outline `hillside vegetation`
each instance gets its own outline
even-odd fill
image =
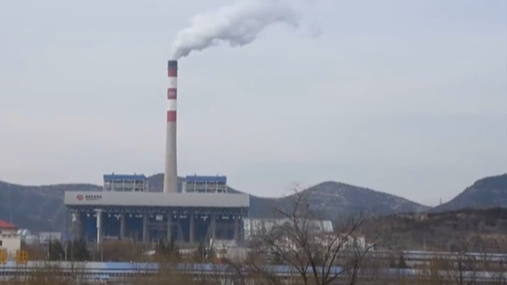
[[[373,236],[380,230],[384,230],[389,236],[390,245],[402,249],[412,249],[446,251],[468,250],[480,252],[507,252],[507,208],[491,208],[487,209],[465,209],[447,212],[410,214],[403,214],[377,218],[366,222],[361,229],[366,236]]]
[[[464,191],[448,202],[439,206],[434,208],[433,211],[437,212],[457,210],[467,208],[482,208],[503,207],[507,207],[507,174],[483,178],[477,181],[467,188]]]

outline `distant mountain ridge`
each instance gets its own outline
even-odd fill
[[[371,219],[362,224],[361,231],[365,236],[375,236],[375,234],[384,230],[386,234],[385,239],[389,247],[416,250],[449,251],[457,250],[465,241],[469,250],[474,252],[507,253],[507,208],[493,208],[483,209],[462,209],[454,211],[438,212],[431,212],[385,216]]]
[[[96,185],[90,184],[63,184],[39,186],[26,186],[8,183],[0,181],[0,219],[11,222],[20,228],[28,228],[33,231],[48,231],[61,230],[65,228],[65,209],[63,203],[63,198],[64,192],[68,190],[79,191],[95,191],[103,188]]]
[[[318,184],[303,191],[309,202],[314,209],[318,209],[321,216],[332,220],[339,216],[347,215],[354,212],[363,211],[380,215],[388,215],[400,212],[404,213],[425,211],[430,208],[394,195],[343,183],[329,181]],[[268,218],[273,216],[273,208],[278,207],[284,207],[286,210],[292,203],[291,195],[286,197],[274,198],[259,197],[254,195],[250,195],[250,216],[258,218]],[[157,174],[149,177],[150,191],[162,191],[163,181],[163,174]],[[244,193],[233,188],[229,188],[229,192],[234,193]],[[185,180],[181,177],[178,184],[181,191],[181,182]]]
[[[359,212],[366,212],[376,215],[382,216],[403,213],[413,213],[437,210],[445,211],[449,209],[475,207],[493,207],[497,206],[506,207],[507,195],[507,174],[479,180],[450,202],[433,209],[401,197],[365,188],[342,183],[329,181],[318,184],[303,191],[311,208],[317,210],[322,218],[333,220],[348,215]],[[63,184],[40,186],[27,186],[0,182],[0,219],[10,221],[21,228],[27,228],[35,232],[42,231],[62,231],[68,222],[65,218],[65,209],[63,203],[63,195],[65,191],[94,191],[101,190],[101,186],[90,184]],[[250,217],[259,218],[268,218],[274,215],[273,208],[287,209],[291,205],[292,197],[268,198],[251,195]],[[163,179],[163,174],[156,174],[148,178],[150,191],[156,192],[162,191]],[[183,178],[180,178],[178,183],[181,190]],[[230,192],[241,193],[240,191],[230,188]],[[480,198],[474,198],[475,193],[480,193]]]
[[[467,208],[475,209],[482,208],[491,208],[500,207],[504,208],[507,207],[507,173],[505,174],[488,177],[478,180],[472,185],[459,194],[454,198],[448,202],[431,209],[435,212],[452,211]]]

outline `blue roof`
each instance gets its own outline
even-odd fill
[[[133,175],[115,174],[106,174],[102,176],[104,180],[145,180],[147,179],[145,175],[139,175],[135,174]]]
[[[185,178],[187,182],[209,182],[222,183],[226,183],[227,181],[227,180],[226,176],[200,176],[195,175],[191,176],[186,176],[186,178]]]

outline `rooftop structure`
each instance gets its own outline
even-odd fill
[[[108,174],[103,176],[104,183],[103,187],[103,191],[122,192],[148,192],[148,181],[146,175],[141,175],[133,174],[135,175],[112,174]]]
[[[185,181],[183,184],[183,192],[188,193],[227,193],[227,180],[226,176],[200,176],[195,175],[191,176],[186,176]]]

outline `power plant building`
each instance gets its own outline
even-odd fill
[[[162,240],[173,240],[184,243],[194,243],[217,239],[239,241],[243,239],[243,220],[247,215],[250,203],[249,195],[228,192],[226,176],[186,176],[181,192],[178,188],[176,145],[177,140],[176,117],[178,62],[170,59],[167,65],[168,86],[167,91],[166,136],[165,159],[165,171],[162,192],[150,192],[147,178],[143,175],[122,175],[117,174],[105,175],[102,191],[65,192],[64,201],[67,210],[72,215],[72,235],[74,239],[82,239],[99,244],[106,238],[125,239],[147,242]]]
[[[206,242],[211,239],[242,241],[243,237],[243,219],[248,215],[249,201],[249,196],[245,194],[240,194],[213,192],[202,192],[176,193],[129,191],[118,189],[114,191],[88,191],[82,192],[66,191],[64,201],[67,209],[72,215],[72,234],[74,239],[85,239],[89,242],[95,242],[99,244],[105,239],[127,239],[146,242],[151,242],[161,240],[173,240],[184,243],[193,243]],[[192,176],[191,183],[186,185],[193,185],[193,181],[198,180],[206,185],[213,185],[217,188],[216,178],[211,181],[205,182],[211,176]]]

